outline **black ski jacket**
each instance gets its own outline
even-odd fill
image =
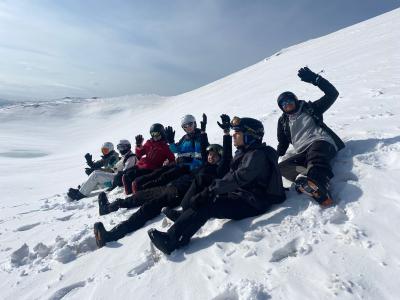
[[[229,172],[221,179],[216,179],[209,189],[211,193],[217,196],[220,194],[231,193],[236,193],[245,201],[249,202],[252,206],[260,210],[264,210],[274,204],[283,202],[286,198],[282,182],[282,177],[278,165],[278,157],[276,151],[271,147],[264,144],[257,143],[236,151],[235,155],[232,161]]]
[[[331,136],[339,150],[345,147],[343,142],[323,121],[323,113],[329,109],[331,105],[335,102],[339,94],[335,87],[327,80],[322,77],[321,76],[317,86],[323,91],[325,95],[319,99],[313,102],[306,102],[301,99],[297,105],[303,102],[302,111],[310,115],[314,120],[316,124],[322,128]],[[283,156],[286,152],[291,142],[291,136],[289,124],[289,119],[287,114],[284,112],[278,121],[277,132],[278,143],[277,152],[279,156]]]

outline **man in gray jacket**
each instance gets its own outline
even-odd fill
[[[212,185],[193,197],[191,201],[192,207],[184,210],[171,228],[165,233],[151,228],[148,233],[154,245],[164,253],[169,254],[176,249],[188,243],[193,235],[211,218],[231,219],[238,220],[259,215],[265,212],[274,204],[280,203],[285,200],[285,193],[283,188],[281,175],[278,166],[278,156],[273,148],[262,143],[264,128],[260,121],[250,118],[241,118],[234,117],[230,125],[234,131],[233,142],[237,150],[231,164],[230,171],[221,179],[216,179]]]
[[[307,66],[299,70],[298,75],[302,81],[307,82],[319,87],[325,95],[316,101],[312,102],[306,102],[298,99],[294,93],[290,92],[284,92],[279,96],[277,101],[279,106],[283,113],[278,122],[278,143],[277,151],[279,156],[284,156],[291,142],[296,152],[295,155],[281,162],[279,165],[282,175],[287,179],[295,183],[296,190],[311,196],[319,203],[323,206],[330,206],[333,202],[329,193],[329,181],[333,176],[333,174],[330,162],[339,150],[344,148],[344,144],[340,138],[323,122],[323,114],[335,101],[339,94],[335,87],[324,78],[311,71]]]

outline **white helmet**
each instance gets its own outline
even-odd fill
[[[107,155],[109,153],[114,150],[114,147],[112,143],[110,142],[107,142],[103,143],[103,144],[101,148],[101,153],[102,151],[103,155]]]
[[[181,122],[181,127],[182,127],[187,124],[192,123],[196,124],[196,120],[194,116],[189,114],[182,117]]]
[[[131,143],[127,140],[120,140],[119,144],[117,146],[118,151],[123,155],[124,155],[131,150]]]

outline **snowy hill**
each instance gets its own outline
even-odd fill
[[[0,181],[2,193],[0,207],[0,299],[300,299],[398,299],[400,266],[400,188],[398,181],[400,177],[400,28],[400,8],[391,12],[320,38],[287,48],[252,66],[194,91],[173,97],[143,96],[51,102],[0,107]],[[220,220],[210,220],[187,246],[168,257],[154,255],[146,231],[151,227],[164,228],[166,221],[160,216],[146,227],[97,251],[92,232],[93,224],[100,219],[108,229],[133,213],[123,210],[99,218],[96,196],[70,203],[63,198],[67,188],[78,184],[85,179],[83,155],[87,152],[98,153],[100,144],[106,140],[116,142],[123,137],[133,141],[135,135],[141,133],[147,135],[149,126],[155,122],[174,126],[179,137],[184,132],[178,127],[180,116],[190,112],[199,118],[204,111],[209,117],[208,134],[211,142],[222,142],[222,136],[216,122],[221,113],[259,118],[266,128],[265,142],[276,147],[276,124],[280,113],[275,100],[282,91],[291,90],[304,100],[317,99],[322,94],[317,87],[299,81],[296,70],[307,64],[314,71],[325,70],[323,75],[334,84],[340,93],[339,99],[325,115],[326,122],[346,143],[346,148],[339,153],[334,166],[333,195],[339,204],[324,210],[304,196],[289,191],[287,201],[267,214],[237,222]],[[119,197],[121,190],[113,192],[111,198]]]

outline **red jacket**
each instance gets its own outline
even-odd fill
[[[136,155],[139,160],[136,166],[140,169],[147,169],[154,170],[159,168],[163,166],[164,161],[168,159],[170,163],[175,161],[175,157],[164,140],[155,141],[150,139],[141,147],[136,147],[135,151]]]

